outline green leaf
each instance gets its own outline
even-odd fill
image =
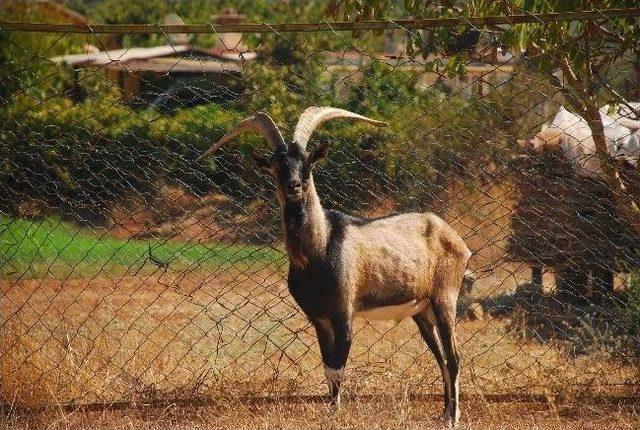
[[[415,6],[416,0],[404,0],[404,6],[406,11],[409,12],[413,11],[413,10]]]
[[[463,56],[465,54],[459,54],[451,57],[447,63],[444,69],[445,73],[450,77],[458,75],[464,74],[466,67],[466,62]]]
[[[510,49],[519,49],[520,45],[520,35],[517,29],[513,27],[503,32],[500,36],[500,43]]]

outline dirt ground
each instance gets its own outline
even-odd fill
[[[238,395],[315,395],[325,393],[319,354],[313,330],[292,301],[279,271],[237,266],[218,273],[161,271],[151,276],[60,280],[46,279],[0,283],[3,298],[0,307],[3,316],[0,394],[5,403],[26,405],[107,402],[126,400],[141,401],[234,393]],[[501,316],[486,315],[473,321],[462,314],[457,326],[459,347],[463,362],[461,377],[467,394],[491,393],[550,394],[572,397],[580,394],[625,395],[638,388],[638,367],[619,358],[609,344],[600,345],[593,338],[578,354],[570,341],[532,337],[523,326],[518,312]],[[411,320],[400,322],[358,322],[347,371],[346,391],[363,395],[404,392],[437,393],[441,391],[440,373]]]
[[[378,396],[369,398],[345,399],[339,412],[335,412],[320,399],[258,399],[241,403],[222,400],[205,406],[188,406],[169,404],[158,407],[145,407],[117,410],[102,410],[89,412],[56,410],[34,414],[14,412],[0,416],[0,429],[22,429],[26,430],[46,428],[52,430],[72,429],[138,430],[237,429],[434,429],[444,428],[437,418],[441,410],[440,401],[412,399],[406,397]],[[496,429],[540,430],[545,429],[610,430],[640,429],[640,404],[631,402],[616,404],[587,405],[583,403],[571,404],[512,402],[489,402],[476,397],[462,402],[462,418],[458,428],[471,430]]]

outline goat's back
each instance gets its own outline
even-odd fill
[[[471,254],[467,246],[454,229],[441,219],[432,213],[406,213],[373,220],[364,220],[353,224],[347,229],[345,239],[345,263],[351,267],[344,267],[353,274],[349,280],[357,285],[354,289],[366,306],[381,306],[402,303],[414,299],[420,299],[430,296],[439,288],[454,288],[446,284],[444,277],[449,276],[458,279],[455,294],[459,289],[467,261]]]

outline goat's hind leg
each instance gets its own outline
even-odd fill
[[[431,301],[436,322],[437,329],[444,353],[449,382],[449,389],[448,396],[449,400],[445,414],[445,419],[451,425],[455,425],[458,421],[460,416],[459,403],[459,374],[460,362],[455,335],[456,321],[456,300],[436,300]]]
[[[433,354],[441,372],[444,391],[444,414],[446,414],[448,410],[450,395],[450,383],[449,374],[441,347],[436,326],[436,321],[432,311],[428,306],[418,314],[413,317],[422,337],[429,349]]]

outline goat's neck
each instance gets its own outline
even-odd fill
[[[291,264],[299,268],[304,268],[311,260],[323,258],[326,251],[328,232],[328,225],[323,208],[311,176],[305,200],[298,202],[288,202],[284,200],[282,206],[283,229],[288,253]]]

